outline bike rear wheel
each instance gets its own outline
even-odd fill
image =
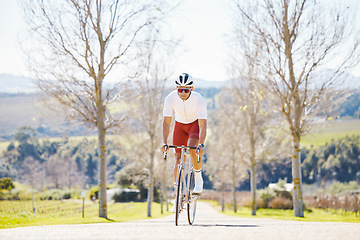
[[[182,191],[183,184],[182,177],[183,168],[181,167],[180,166],[179,170],[177,182],[177,188],[175,200],[176,207],[175,218],[175,225],[178,226],[178,222],[181,209],[182,203],[183,202],[182,200],[183,196]]]
[[[190,184],[188,194],[189,199],[189,203],[187,205],[187,209],[188,221],[190,225],[192,225],[194,221],[196,212],[196,209],[198,196],[192,195],[191,192],[192,186],[194,186],[194,173],[195,172],[191,171],[190,180]]]

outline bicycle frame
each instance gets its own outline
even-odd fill
[[[177,188],[175,201],[176,209],[175,224],[178,225],[178,221],[179,215],[184,209],[184,204],[187,204],[188,214],[188,220],[190,225],[194,222],[196,207],[196,202],[200,195],[198,194],[193,194],[191,190],[191,178],[193,174],[194,170],[192,166],[191,158],[188,162],[187,169],[185,163],[185,151],[191,149],[198,149],[195,147],[170,145],[169,148],[180,148],[181,152],[180,163],[178,164],[177,177],[176,175],[177,183]],[[190,210],[191,204],[195,204],[194,209]],[[200,162],[200,156],[198,156],[198,162]],[[166,153],[163,158],[166,159]],[[185,177],[187,177],[187,182],[185,178]]]

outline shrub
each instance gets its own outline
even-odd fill
[[[265,202],[262,198],[258,198],[257,201],[257,209],[264,208],[266,208],[267,207]]]
[[[40,200],[60,200],[61,198],[61,193],[59,189],[53,189],[45,191],[40,194]]]
[[[360,187],[356,181],[351,181],[347,183],[334,182],[327,190],[328,192],[332,194],[336,194],[344,192],[359,191],[360,189]]]
[[[0,192],[0,200],[20,200],[19,193],[20,192],[12,193],[7,193],[7,194]]]
[[[74,194],[75,197],[76,193],[77,192],[73,192],[69,190],[54,189],[50,189],[50,190],[45,191],[40,194],[40,200],[56,200],[67,199],[71,199]]]
[[[67,192],[63,194],[62,199],[71,199],[71,193],[69,192]]]
[[[293,204],[291,199],[283,197],[277,196],[276,195],[269,203],[269,207],[273,209],[291,209],[293,208]]]
[[[138,190],[125,189],[117,193],[115,193],[112,199],[116,202],[135,202],[140,200],[140,191]]]
[[[12,179],[10,178],[3,178],[1,179],[0,180],[0,190],[5,190],[9,191],[10,194],[11,192],[11,191],[14,187],[15,189],[15,186]]]
[[[262,208],[268,208],[269,206],[270,201],[276,196],[276,194],[274,190],[269,188],[264,189],[259,191],[259,196],[262,201]],[[260,208],[259,206],[258,208]]]
[[[292,197],[291,192],[287,191],[286,186],[286,179],[284,180],[279,180],[276,184],[275,186],[269,187],[259,191],[259,195],[263,202],[263,208],[287,209],[292,209]],[[258,204],[258,208],[262,208],[259,206]]]

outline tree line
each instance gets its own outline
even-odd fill
[[[67,137],[57,140],[51,141],[48,139],[38,139],[35,130],[30,127],[22,127],[16,133],[13,140],[1,155],[1,162],[0,177],[10,177],[16,180],[30,185],[39,190],[46,188],[83,188],[97,184],[98,180],[98,153],[96,140],[84,139],[80,141],[70,141]],[[109,167],[109,171],[108,175],[110,181],[115,179],[115,174],[123,165],[122,155],[118,145],[113,141],[109,141],[109,159],[108,163]]]
[[[98,171],[98,162],[97,141],[85,138],[80,141],[72,140],[68,138],[52,141],[48,139],[37,139],[35,130],[29,127],[23,127],[18,130],[14,138],[0,156],[1,167],[0,172],[0,178],[10,178],[25,183],[31,184],[39,190],[46,188],[83,188],[97,185]],[[352,181],[360,182],[360,136],[354,135],[338,139],[317,147],[311,146],[301,148],[301,162],[303,182],[307,184],[316,184],[320,187],[329,182],[334,181],[345,183]],[[122,150],[117,140],[108,140],[108,152],[109,156],[108,167],[108,178],[110,182],[115,182],[125,187],[140,189],[145,189],[147,185],[147,172],[142,168],[137,167],[138,163],[131,161]],[[292,180],[291,165],[289,158],[285,157],[272,161],[264,162],[257,167],[257,187],[261,189],[266,188],[268,184],[276,182],[280,179]],[[213,163],[209,163],[210,152],[205,154],[205,180],[206,188],[221,189],[217,182],[222,179],[214,176],[211,170]],[[236,190],[250,190],[250,181],[248,169],[246,167],[239,176],[236,183]],[[224,180],[222,188],[229,189],[229,184]],[[217,173],[225,172],[226,168],[225,163]],[[168,182],[164,186],[172,184]]]

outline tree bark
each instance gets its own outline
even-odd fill
[[[100,127],[98,130],[99,142],[99,150],[100,154],[99,159],[100,157],[99,168],[99,217],[106,218],[107,218],[107,196],[106,189],[107,191],[106,174],[107,162],[106,158],[106,154],[105,137],[106,132],[105,128]]]
[[[301,170],[300,163],[301,159],[300,144],[299,140],[295,139],[293,139],[293,145],[292,166],[292,172],[294,189],[293,190],[293,196],[294,216],[297,217],[304,217],[303,210],[303,202],[302,187]]]
[[[225,187],[223,183],[221,183],[221,208],[223,213],[225,209],[225,204],[224,193],[224,189]]]
[[[153,177],[153,168],[151,165],[151,169],[149,171],[149,183],[147,199],[147,217],[151,217],[151,206],[153,198],[153,191],[154,187],[153,180],[154,182]]]
[[[235,214],[237,211],[237,205],[236,192],[235,185],[233,185],[233,195],[234,209]]]
[[[163,192],[164,189],[162,181],[160,184],[160,198],[161,210],[161,214],[163,214],[163,206],[164,204],[163,203],[164,199],[163,195],[164,197],[164,190]]]
[[[250,177],[251,195],[251,203],[252,215],[256,215],[257,208],[256,193],[256,183],[255,178],[256,172],[255,165],[252,164],[250,170]]]
[[[97,115],[98,140],[99,150],[99,205],[99,217],[107,218],[107,192],[106,194],[107,188],[107,173],[106,175],[107,170],[106,147],[106,139],[105,116],[105,107],[101,100],[101,87],[99,87],[97,96],[98,94]]]
[[[234,163],[234,159],[233,161],[232,172],[232,186],[233,198],[234,210],[235,214],[237,211],[237,207],[236,190],[236,167]]]

